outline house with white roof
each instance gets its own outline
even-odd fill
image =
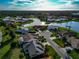
[[[22,18],[23,22],[24,21],[32,20],[32,18]]]
[[[58,17],[52,18],[54,17],[50,18],[51,17],[47,18],[47,21],[51,22],[52,21],[57,21],[68,20],[68,18],[62,17]]]
[[[18,21],[25,21],[32,20],[32,18],[25,18],[21,16],[17,16],[16,19]]]
[[[9,21],[11,17],[9,16],[6,17],[2,20],[6,22]]]

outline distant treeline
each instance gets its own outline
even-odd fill
[[[0,11],[0,16],[26,16],[31,15],[38,16],[43,15],[47,16],[45,15],[50,15],[63,16],[68,16],[75,17],[79,17],[79,15],[73,15],[73,13],[79,13],[79,11]]]

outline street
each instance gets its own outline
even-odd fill
[[[43,36],[44,36],[45,39],[46,37],[47,42],[49,42],[52,47],[53,49],[54,47],[54,49],[59,55],[60,56],[64,59],[72,59],[62,48],[58,45],[50,38],[51,34],[49,31],[44,31],[39,33]]]

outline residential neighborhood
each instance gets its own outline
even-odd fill
[[[79,0],[0,0],[0,59],[79,59]]]
[[[67,16],[63,16],[45,15],[45,17],[40,16],[42,17],[41,18],[37,16],[32,14],[32,17],[31,15],[27,16],[21,16],[23,15],[17,16],[19,15],[15,16],[8,16],[10,15],[6,16],[0,17],[0,59],[79,59],[79,26],[78,28],[79,21],[78,19],[74,19],[76,18],[75,16],[71,18],[72,17]],[[43,19],[45,20],[40,20]]]

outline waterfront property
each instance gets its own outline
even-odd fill
[[[59,17],[55,16],[48,16],[47,19],[48,22],[57,21],[61,21],[68,20],[68,17],[64,16]]]
[[[79,25],[78,27],[79,23],[79,22],[71,21],[63,23],[52,23],[48,24],[51,25],[55,26],[68,28],[67,26],[69,26],[71,30],[76,31],[74,32],[79,32]]]

